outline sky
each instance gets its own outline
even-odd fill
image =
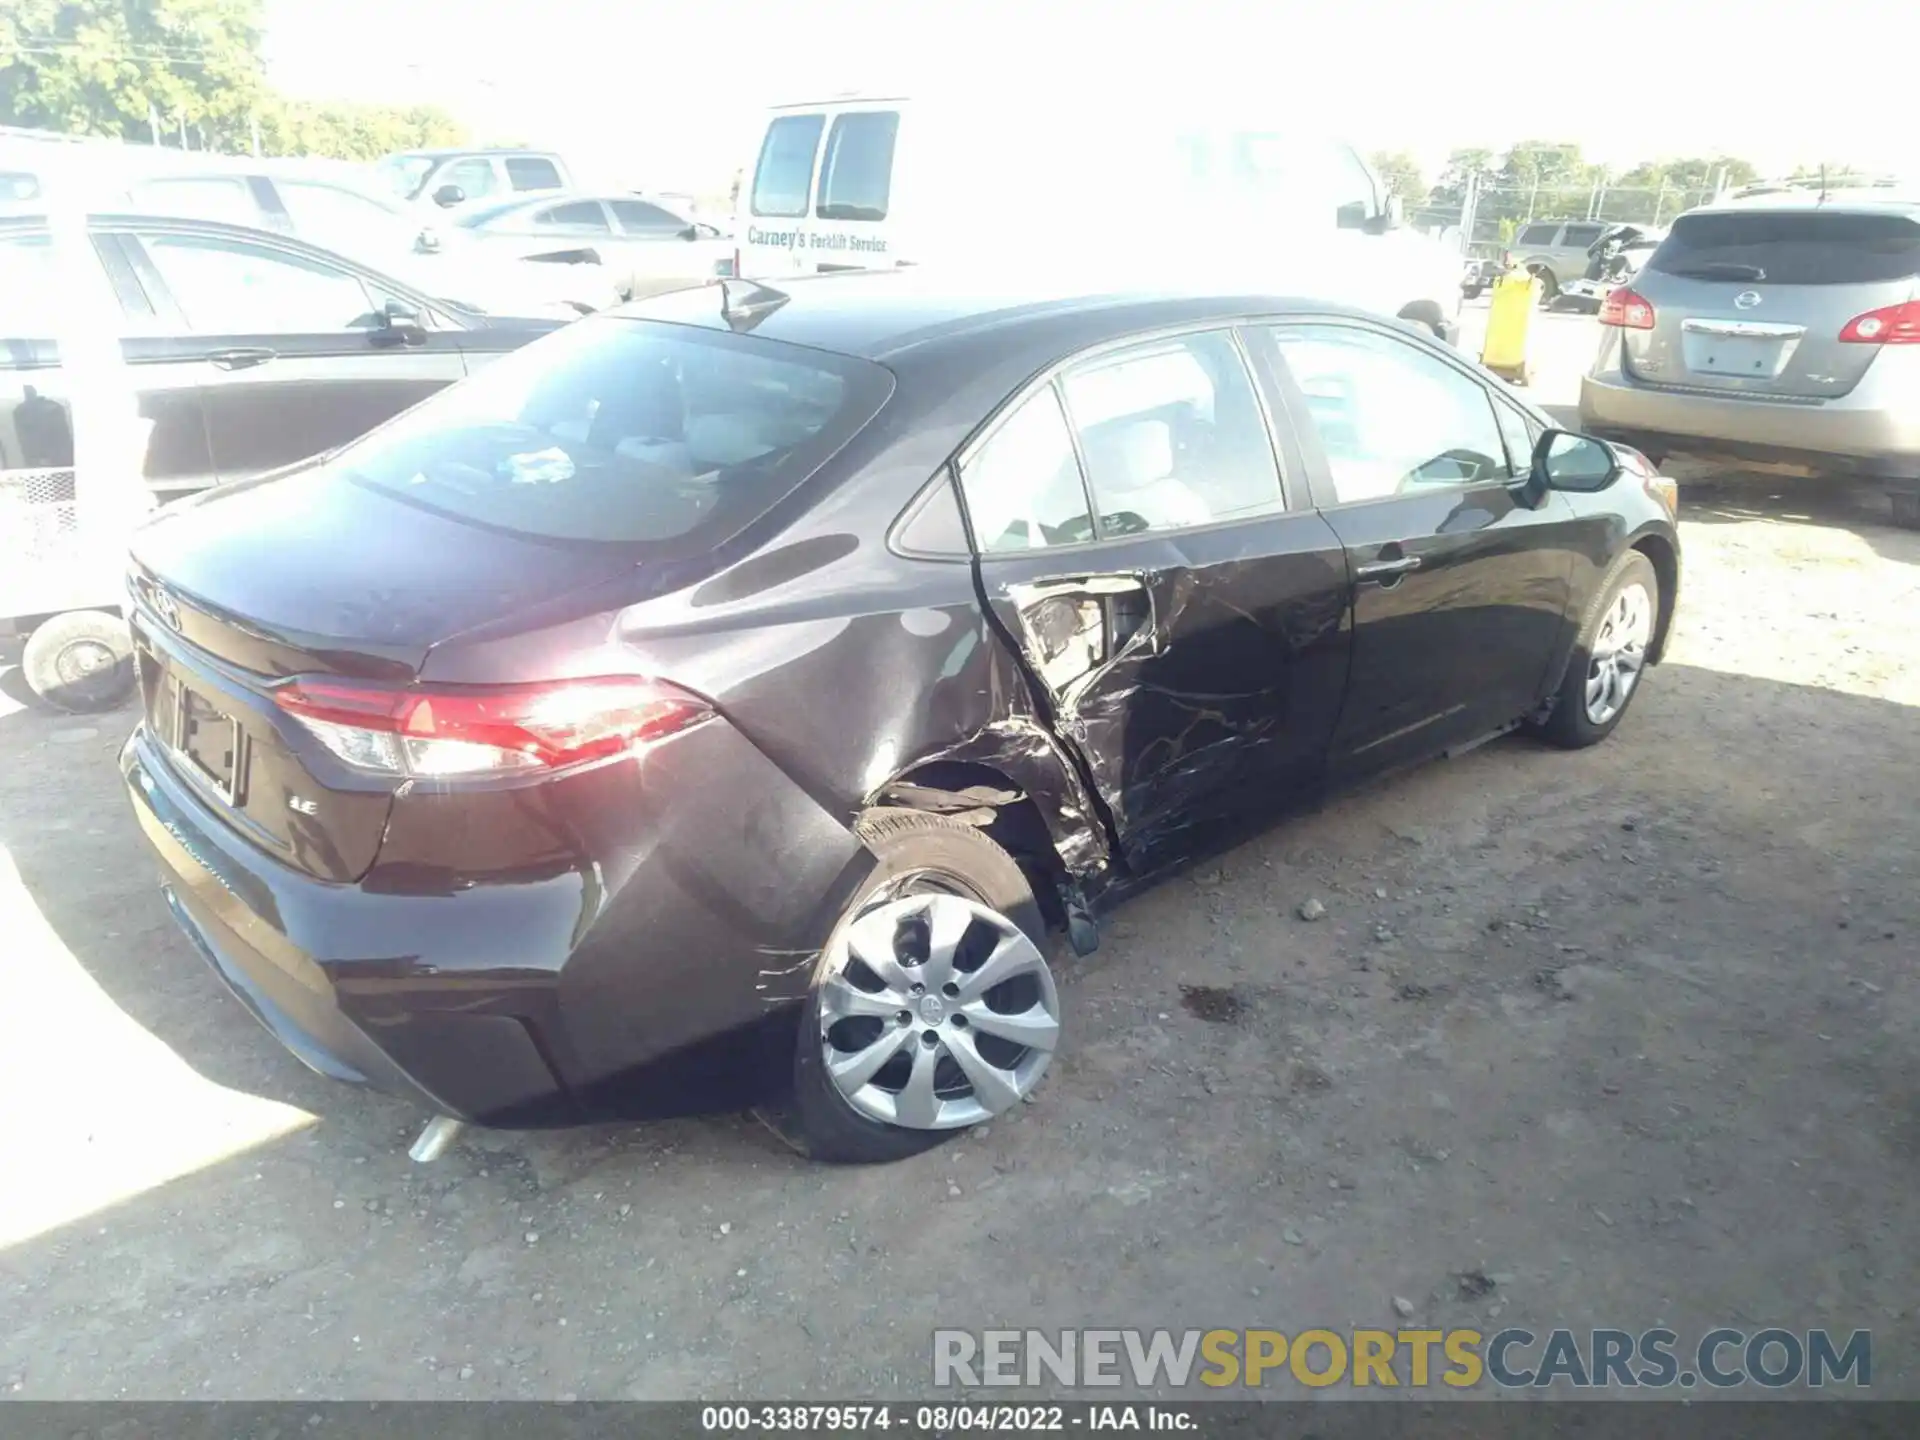
[[[722,184],[750,155],[762,106],[846,91],[977,93],[983,104],[1015,87],[1065,103],[1085,81],[1165,98],[1229,94],[1277,114],[1303,113],[1368,150],[1410,150],[1433,178],[1453,147],[1503,148],[1516,139],[1571,140],[1608,165],[1723,151],[1751,158],[1766,172],[1824,160],[1920,174],[1920,124],[1903,81],[1920,39],[1920,7],[1911,0],[1585,0],[1322,0],[797,0],[268,0],[267,60],[275,84],[308,97],[441,104],[482,134],[562,149],[580,170],[616,183],[671,190]]]

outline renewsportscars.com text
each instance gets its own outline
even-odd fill
[[[938,1330],[933,1335],[933,1378],[936,1386],[1188,1387],[1330,1386],[1462,1389],[1488,1385],[1505,1389],[1689,1389],[1869,1387],[1873,1376],[1870,1331],[1715,1328],[1688,1344],[1670,1329],[1557,1328],[1543,1333],[1512,1327],[1490,1334],[1471,1329],[1231,1330]]]

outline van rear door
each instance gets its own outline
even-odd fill
[[[739,273],[753,278],[892,266],[896,239],[889,218],[900,113],[898,102],[878,101],[828,107],[782,109],[771,115],[752,175],[742,195]]]

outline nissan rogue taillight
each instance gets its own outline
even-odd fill
[[[1628,287],[1619,287],[1610,292],[1603,301],[1598,317],[1600,325],[1637,330],[1651,330],[1654,326],[1655,312],[1652,304]]]
[[[627,753],[706,718],[712,711],[703,700],[667,683],[644,677],[609,677],[512,686],[394,690],[321,676],[302,676],[275,688],[273,699],[337,757],[358,768],[401,776],[459,777],[553,770]]]
[[[1838,338],[1841,343],[1868,344],[1920,344],[1920,301],[1909,301],[1867,312],[1852,318],[1840,331]]]

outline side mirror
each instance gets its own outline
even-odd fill
[[[1376,214],[1364,218],[1360,227],[1367,233],[1377,235],[1401,228],[1405,225],[1404,204],[1399,194],[1392,194],[1387,197],[1384,209]]]
[[[418,309],[405,301],[390,298],[376,311],[377,323],[369,337],[373,344],[384,347],[424,344],[427,337],[425,324]]]
[[[1595,493],[1610,486],[1622,472],[1620,460],[1610,445],[1599,439],[1566,431],[1550,430],[1543,434],[1534,451],[1530,483],[1541,488],[1581,493]]]
[[[441,186],[433,192],[432,199],[434,204],[443,208],[450,208],[465,202],[466,194],[460,186],[450,183]]]

